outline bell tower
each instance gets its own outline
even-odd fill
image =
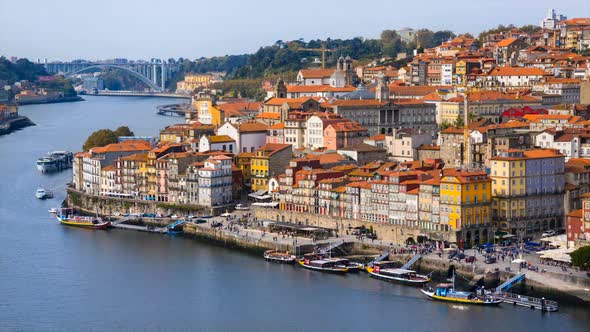
[[[379,74],[381,75],[378,75],[377,80],[378,80],[376,89],[375,98],[380,101],[385,101],[389,100],[390,94],[389,88],[387,84],[387,80],[383,74]]]
[[[285,84],[282,78],[279,78],[275,87],[275,97],[278,98],[287,98],[287,89]]]

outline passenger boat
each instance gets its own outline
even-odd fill
[[[299,265],[305,268],[326,272],[337,273],[345,273],[349,272],[349,268],[345,266],[339,265],[337,264],[340,262],[339,259],[334,259],[328,258],[316,260],[312,260],[305,258],[297,261]]]
[[[296,260],[296,256],[291,254],[287,251],[288,252],[282,252],[275,250],[268,250],[266,251],[265,251],[263,256],[267,261],[286,264],[291,264]]]
[[[50,191],[46,190],[43,188],[38,188],[35,193],[35,197],[38,199],[42,199],[53,198],[53,193]]]
[[[73,153],[68,151],[52,151],[46,156],[39,158],[36,163],[37,168],[40,172],[45,173],[60,171],[72,167],[73,159]]]
[[[395,262],[385,261],[381,261],[379,262],[375,262],[372,266],[368,266],[366,270],[371,276],[380,279],[388,281],[398,282],[411,285],[421,285],[430,281],[430,279],[428,276],[419,274],[412,270],[397,268],[395,268]]]
[[[453,268],[452,283],[448,283],[438,284],[434,290],[431,288],[421,290],[425,295],[434,300],[465,304],[484,305],[489,306],[498,305],[503,301],[484,294],[478,294],[471,292],[463,292],[455,290],[455,277],[454,270]]]
[[[61,224],[64,225],[94,229],[106,229],[111,226],[111,222],[107,222],[103,221],[100,217],[94,217],[74,215],[74,210],[69,208],[63,208],[60,212],[56,217]]]
[[[351,262],[350,260],[343,258],[330,258],[327,260],[332,260],[336,262],[335,266],[340,267],[344,267],[349,269],[349,272],[358,272],[364,270],[365,266],[363,264],[356,262]]]

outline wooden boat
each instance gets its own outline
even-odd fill
[[[376,262],[371,266],[367,266],[366,271],[373,277],[387,281],[398,282],[411,285],[422,285],[430,281],[429,277],[425,275],[417,274],[415,271],[406,269],[395,268],[395,262],[385,261],[379,261],[381,262]]]
[[[267,261],[286,264],[291,264],[296,260],[296,256],[294,255],[289,254],[289,252],[282,252],[275,250],[268,250],[266,251],[265,251],[263,256]]]
[[[326,260],[331,260],[336,261],[335,266],[340,267],[344,267],[349,269],[349,272],[358,272],[362,270],[364,270],[365,266],[363,264],[355,262],[351,262],[350,260],[343,258],[330,258]]]
[[[184,221],[183,220],[179,220],[167,226],[166,233],[170,235],[174,235],[183,233],[183,225]]]
[[[63,208],[65,209],[61,209],[60,213],[55,216],[61,224],[71,226],[94,229],[106,229],[111,226],[111,222],[107,222],[103,221],[100,217],[79,216],[73,214],[73,209]]]
[[[452,283],[450,284],[446,283],[437,285],[435,289],[430,288],[421,290],[425,295],[434,300],[465,304],[484,305],[489,306],[498,305],[503,301],[484,294],[478,294],[471,292],[466,292],[456,291],[454,286],[455,278],[454,270],[453,268]]]
[[[310,269],[320,271],[334,273],[345,273],[349,272],[349,268],[344,266],[339,266],[337,263],[340,261],[337,259],[332,259],[328,258],[315,260],[311,260],[307,258],[305,258],[297,261],[300,266]]]

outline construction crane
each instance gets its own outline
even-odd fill
[[[321,48],[298,48],[297,51],[302,51],[317,52],[321,52],[322,56],[322,69],[326,69],[326,52],[332,52],[335,50],[327,49],[324,44],[323,43]]]

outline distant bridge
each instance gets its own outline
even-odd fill
[[[68,62],[60,62],[46,63],[45,66],[48,72],[54,74],[62,74],[66,77],[70,77],[94,69],[116,68],[124,71],[146,84],[152,91],[159,92],[164,92],[167,78],[177,70],[176,64],[169,64],[162,60],[154,59],[150,62],[137,62],[127,63],[105,62],[88,62],[84,61]]]

